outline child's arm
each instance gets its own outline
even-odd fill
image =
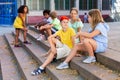
[[[54,25],[52,24],[47,24],[45,25],[40,27],[40,30],[52,28]]]
[[[90,33],[86,32],[79,32],[78,34],[83,37],[90,38],[92,38],[97,35],[101,33],[100,32],[99,30],[95,30]]]
[[[23,13],[19,13],[19,15],[18,15],[21,19],[23,23],[23,27],[26,27],[25,23],[24,14]]]
[[[55,25],[53,24],[49,24],[51,25],[46,25],[47,30],[48,29],[53,27]]]

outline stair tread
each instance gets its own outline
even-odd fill
[[[16,57],[19,64],[22,69],[23,72],[26,78],[26,80],[40,80],[38,79],[44,80],[48,80],[48,76],[45,74],[44,74],[37,76],[33,76],[31,75],[31,71],[36,68],[37,68],[38,64],[36,63],[34,59],[31,59],[33,58],[29,55],[28,51],[27,53],[23,47],[16,48],[12,45],[10,45],[11,49],[12,49],[15,56]],[[6,36],[9,42],[9,43],[14,40],[12,35],[8,35],[8,33]]]
[[[21,80],[22,78],[18,71],[16,64],[16,62],[14,58],[9,51],[7,46],[3,37],[0,37],[0,53],[1,67],[1,73],[2,73],[0,78],[3,78],[1,79],[0,80]]]
[[[119,43],[120,39],[119,37],[114,38],[112,41],[110,38],[109,42],[108,46],[109,44],[107,51],[106,52],[101,54],[97,54],[98,61],[110,68],[112,69],[120,72],[120,69],[117,65],[116,67],[117,63],[119,66],[120,62],[120,58],[119,60],[120,55],[119,51],[120,52],[119,46],[120,47]],[[40,34],[35,31],[34,31],[33,27],[34,28],[33,26],[32,29],[31,28],[29,34],[31,34],[31,36],[34,36],[35,33],[37,35]],[[114,30],[117,30],[117,32],[111,31],[115,33],[116,33],[120,32],[118,31],[120,28],[118,27]],[[113,65],[110,63],[108,62],[115,62],[115,65]],[[112,37],[116,37],[114,36],[109,36]],[[118,36],[120,35],[115,35]],[[48,44],[47,46],[49,46]],[[103,59],[105,60],[102,60]]]
[[[120,54],[118,57],[117,54],[107,53],[99,53],[101,54],[97,54],[108,58],[110,58],[110,60],[114,60],[115,62],[119,62],[120,60],[119,58]],[[107,73],[104,74],[108,74],[109,72],[108,71],[110,70],[105,70],[96,65],[92,66],[95,67],[99,69],[99,70],[103,69],[101,70]],[[117,74],[110,73],[111,76],[112,76],[112,79],[119,78]],[[29,35],[33,36],[34,39],[34,34],[33,33],[37,34],[39,33],[35,33],[35,32],[31,30],[29,34],[28,32]],[[71,61],[74,63],[76,63],[76,61],[74,60]],[[95,75],[99,77],[97,78],[102,78],[98,76],[100,75],[98,74],[99,75]],[[117,58],[112,57],[114,56],[117,56]],[[77,67],[79,64],[80,63],[77,63]],[[108,52],[109,52],[109,51],[108,50]],[[82,65],[82,64],[81,63],[81,65]],[[83,63],[83,65],[84,65],[84,64]],[[79,67],[80,67],[80,66],[79,65]],[[75,68],[74,67],[74,69],[75,69]],[[79,69],[78,68],[78,70],[79,70]],[[91,71],[90,70],[90,72],[91,72]],[[93,73],[92,72],[92,74],[93,74]],[[107,76],[106,77],[107,79]],[[108,77],[109,77],[109,76],[108,75]],[[105,77],[104,76],[104,78],[105,78]]]
[[[47,67],[46,71],[49,75],[53,77],[53,80],[64,80],[62,79],[67,80],[82,80],[81,76],[79,75],[78,74],[75,70],[68,69],[66,70],[56,70],[55,66],[56,68],[56,65],[60,64],[58,63],[54,63],[56,64],[51,64],[48,66]],[[42,48],[41,46],[37,45],[37,42],[31,42],[33,43],[29,46],[30,45],[25,45],[27,49],[28,48],[32,53],[32,54],[39,63],[40,64],[42,64],[45,60],[45,58],[40,55],[42,55],[47,52],[47,51]],[[21,38],[20,36],[20,40],[23,40],[22,36]],[[30,39],[29,41],[31,41]]]
[[[85,74],[81,73],[79,74],[86,76],[86,78],[89,74],[89,78],[87,79],[92,80],[115,80],[120,79],[119,75],[116,73],[115,73],[111,70],[102,65],[97,64],[99,63],[86,64],[81,61],[85,58],[83,57],[80,58],[76,57],[74,59],[73,58],[71,62],[71,66],[73,69],[77,69],[80,73],[82,71],[86,71]],[[95,78],[92,77],[94,74]]]

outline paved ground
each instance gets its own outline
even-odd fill
[[[0,25],[0,35],[2,35],[6,33],[11,33],[9,32],[14,31],[14,29],[12,25]]]

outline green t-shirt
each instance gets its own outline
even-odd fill
[[[69,22],[69,26],[73,28],[77,34],[78,31],[77,31],[79,27],[82,28],[83,27],[83,23],[80,21],[78,21],[73,23]]]
[[[60,25],[60,20],[56,18],[52,21],[52,23],[54,26],[53,27],[58,30],[62,29]]]

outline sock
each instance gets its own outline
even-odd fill
[[[39,68],[42,70],[43,70],[45,69],[40,66]]]
[[[67,65],[69,64],[66,62],[62,62]]]

